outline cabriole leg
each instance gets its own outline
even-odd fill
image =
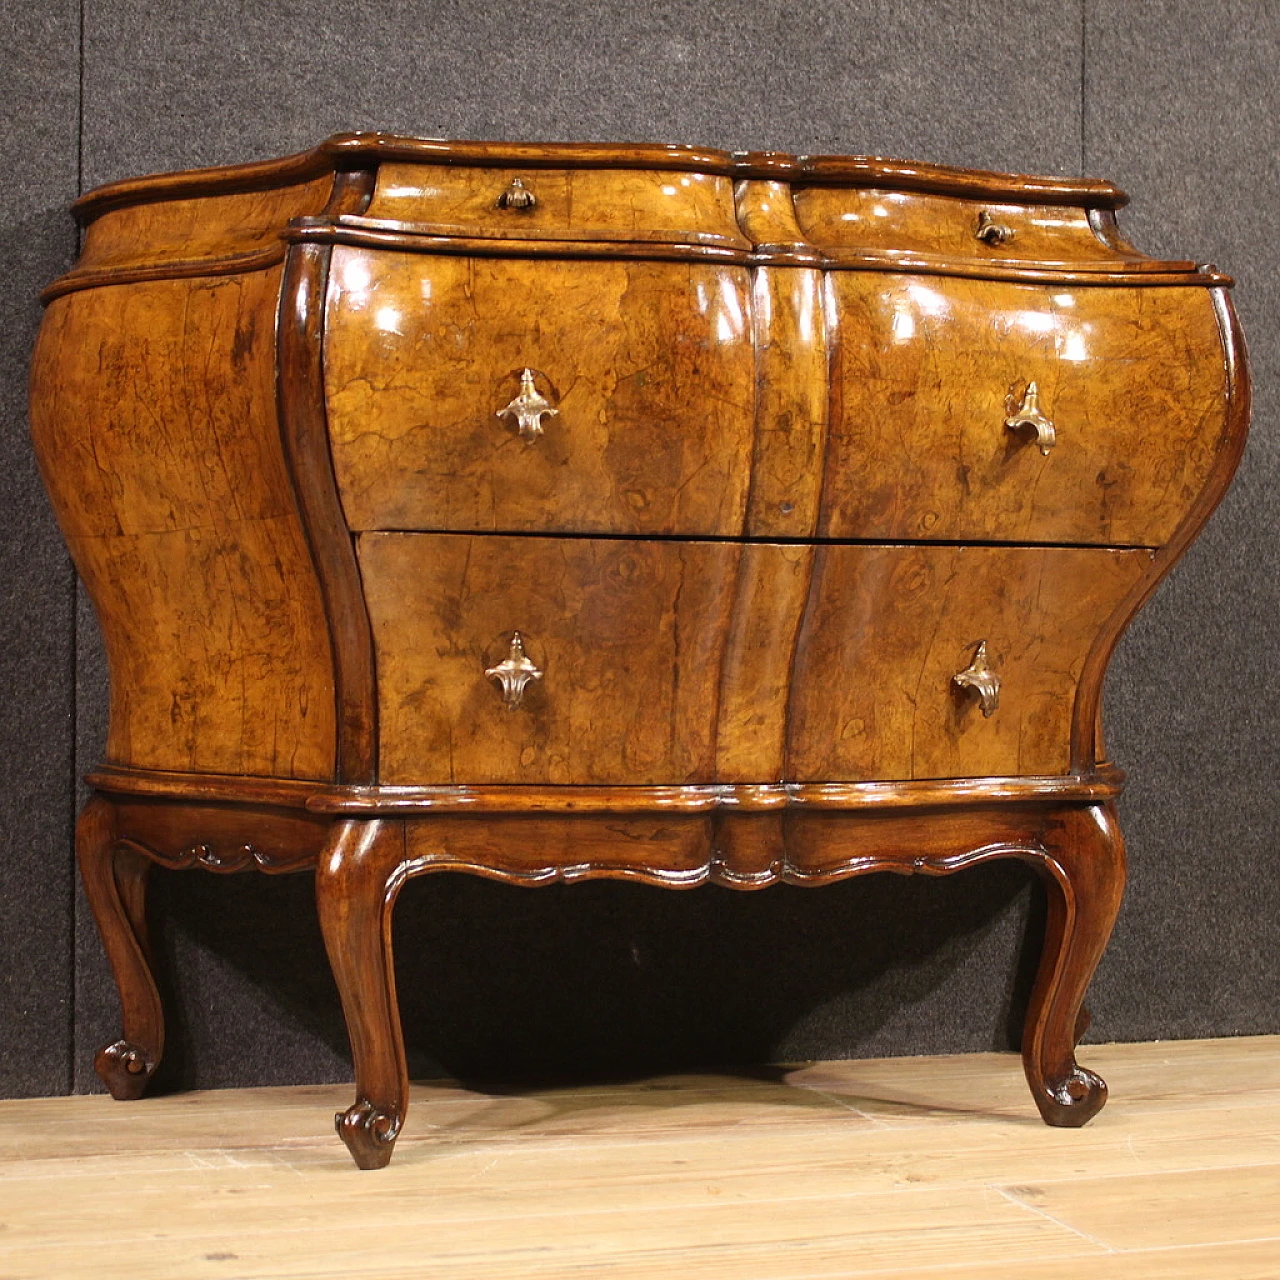
[[[392,952],[391,917],[405,859],[403,823],[375,820],[349,820],[336,825],[317,867],[316,886],[319,918],[332,970],[339,990],[351,1045],[356,1077],[356,1101],[347,1111],[336,1116],[337,1129],[360,1169],[381,1168],[389,1162],[408,1106],[408,1079],[396,993]]]
[[[163,1011],[153,975],[145,909],[146,881],[151,861],[137,848],[118,841],[114,806],[102,795],[93,795],[86,804],[77,823],[76,848],[83,883],[116,983],[122,1007],[123,1038],[103,1047],[95,1057],[95,1071],[115,1099],[136,1099],[143,1093],[162,1056],[164,1044]]]
[[[1091,1119],[1106,1102],[1107,1088],[1102,1078],[1078,1065],[1073,1051],[1089,1020],[1082,1001],[1117,918],[1125,881],[1124,845],[1112,804],[1064,810],[1045,841],[1049,856],[1040,866],[1048,888],[1048,911],[1044,949],[1024,1027],[1022,1053],[1025,1072],[1043,1119],[1052,1126],[1079,1127]]]

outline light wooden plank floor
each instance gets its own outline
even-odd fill
[[[619,1084],[481,1094],[447,1083],[415,1085],[408,1124],[389,1170],[355,1171],[329,1125],[329,1115],[350,1100],[347,1086],[218,1091],[118,1104],[102,1096],[0,1102],[0,1280],[365,1277],[369,1280],[651,1280],[655,1277],[760,1280],[854,1277],[1007,1280],[1276,1280],[1280,1275],[1280,1036],[1229,1040],[1084,1047],[1079,1056],[1109,1079],[1112,1100],[1089,1128],[1049,1130],[1036,1117],[1015,1056],[993,1054],[815,1064],[750,1075],[707,1073]]]

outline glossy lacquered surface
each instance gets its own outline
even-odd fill
[[[380,779],[386,783],[679,783],[714,781],[716,709],[739,551],[728,543],[367,534],[359,539],[359,558],[374,630],[380,713]],[[504,658],[515,630],[543,676],[528,687],[518,707],[509,708],[486,671]]]
[[[325,610],[280,447],[276,410],[274,317],[281,273],[269,271],[197,281],[167,280],[81,292],[54,300],[46,314],[32,366],[32,432],[38,458],[75,563],[98,612],[111,670],[108,760],[144,768],[319,779],[332,776],[334,757],[334,684]]]
[[[358,1095],[337,1126],[361,1168],[386,1164],[405,1118],[407,1075],[395,996],[391,913],[409,877],[460,870],[523,886],[610,876],[666,887],[818,885],[877,870],[941,876],[999,857],[1027,861],[1046,883],[1048,926],[1022,1041],[1035,1106],[1051,1125],[1083,1125],[1105,1101],[1106,1085],[1074,1059],[1086,989],[1121,903],[1125,851],[1112,806],[1122,783],[1101,742],[1100,690],[1117,638],[1221,498],[1240,454],[1248,416],[1248,374],[1223,275],[1141,256],[1115,226],[1124,195],[1106,183],[971,172],[878,159],[711,152],[683,147],[450,143],[346,134],[279,162],[118,183],[78,202],[86,249],[73,271],[54,284],[32,371],[32,434],[54,505],[103,627],[113,679],[107,766],[95,771],[76,839],[86,890],[122,995],[123,1037],[100,1052],[97,1070],[117,1097],[138,1096],[163,1055],[164,1023],[146,926],[147,867],[314,872],[321,926],[350,1031]]]
[[[569,169],[487,166],[442,166],[430,171],[420,165],[389,162],[381,166],[367,216],[372,219],[387,219],[440,233],[502,237],[658,240],[673,238],[742,249],[749,248],[734,218],[732,183],[728,177],[708,174],[616,169]]]
[[[326,391],[334,464],[346,519],[352,529],[542,530],[592,532],[733,535],[742,531],[751,469],[755,374],[750,317],[750,278],[745,267],[643,262],[566,262],[415,255],[338,247],[330,269],[325,345]],[[536,437],[523,436],[514,417],[498,415],[519,394],[523,370],[530,369],[536,390],[555,410]]]
[[[846,782],[1067,773],[1071,762],[1071,728],[1079,675],[1099,629],[1152,564],[1146,551],[974,547],[828,546],[813,549],[765,544],[369,534],[359,540],[359,559],[373,623],[378,674],[381,778],[385,784],[678,784],[742,781]],[[506,653],[514,631],[539,672],[513,708],[487,673]],[[982,642],[1001,684],[1000,707],[988,716],[955,680]]]
[[[1213,301],[1206,290],[1087,288],[844,271],[829,277],[841,329],[832,374],[839,411],[831,421],[819,534],[835,538],[974,540],[1156,546],[1167,543],[1207,481],[1228,434],[1228,378]],[[1042,409],[1055,425],[1057,439],[1045,454],[1027,434],[1008,430],[1007,421],[1032,381],[1037,385]]]

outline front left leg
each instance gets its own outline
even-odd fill
[[[85,805],[76,824],[76,850],[84,888],[114,976],[122,1008],[123,1038],[104,1046],[95,1056],[95,1071],[116,1100],[140,1098],[158,1065],[164,1049],[163,1011],[152,970],[145,907],[146,881],[151,862],[141,849],[118,839],[115,806],[101,794],[94,794]]]
[[[1023,1033],[1022,1053],[1025,1072],[1044,1122],[1057,1127],[1081,1127],[1101,1109],[1108,1095],[1105,1081],[1076,1062],[1074,1050],[1089,1021],[1082,1001],[1116,920],[1125,884],[1124,844],[1112,804],[1066,809],[1057,814],[1059,821],[1045,840],[1047,856],[1038,863],[1048,890],[1048,912],[1044,947]]]
[[[319,918],[331,967],[340,993],[354,1060],[357,1098],[352,1107],[335,1117],[338,1131],[360,1169],[381,1168],[389,1162],[408,1106],[408,1079],[396,993],[392,950],[391,917],[405,859],[404,827],[401,822],[363,819],[340,822],[334,829],[317,867],[316,888]]]

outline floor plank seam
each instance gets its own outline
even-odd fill
[[[821,1089],[800,1084],[792,1087],[803,1089],[867,1121],[878,1130],[887,1131],[892,1127],[881,1118],[860,1108],[854,1103],[845,1099],[840,1096]]]
[[[1121,1252],[1117,1247],[1061,1220],[1041,1208],[1022,1199],[1007,1188],[996,1184],[988,1183],[987,1186],[996,1191],[1011,1203],[1034,1213],[1060,1228],[1096,1245],[1109,1255]]]
[[[1228,1164],[1208,1166],[1201,1164],[1171,1168],[1141,1169],[1123,1173],[1079,1173],[1068,1176],[1037,1178],[1036,1183],[1044,1187],[1067,1186],[1084,1181],[1092,1182],[1119,1181],[1138,1178],[1169,1177],[1188,1175],[1203,1175],[1207,1173],[1264,1169],[1280,1169],[1280,1157],[1260,1160],[1234,1160]]]

